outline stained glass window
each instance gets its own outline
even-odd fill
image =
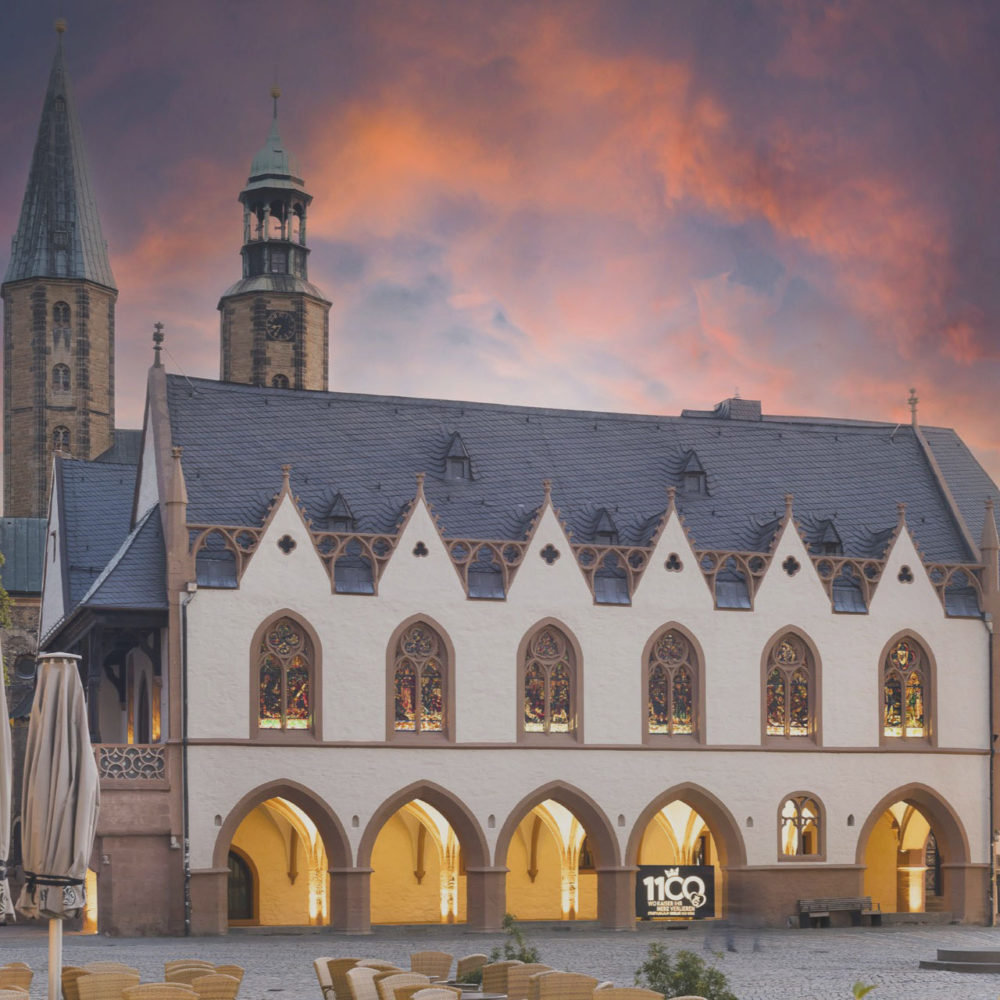
[[[659,636],[653,644],[648,661],[648,733],[653,734],[690,735],[696,732],[694,700],[696,679],[698,675],[696,656],[690,643],[680,632],[671,629]]]
[[[925,653],[913,639],[904,639],[895,643],[890,650],[883,666],[883,735],[887,737],[926,737],[928,733],[926,714],[926,705],[928,678]]]
[[[927,670],[927,657],[920,645],[912,639],[902,639],[893,645],[885,659],[882,676],[882,735],[896,737],[924,737],[928,736],[927,713],[927,694],[929,678]]]
[[[813,856],[821,853],[820,836],[820,812],[817,802],[808,795],[793,795],[783,802],[780,814],[780,851],[782,855],[791,857],[800,856]]]
[[[811,655],[805,643],[796,635],[789,633],[782,637],[772,646],[769,656],[766,678],[766,733],[770,736],[808,736],[814,729],[813,695],[814,667]]]
[[[524,677],[523,727],[525,732],[542,733],[570,733],[575,727],[575,663],[572,650],[566,637],[557,627],[546,625],[530,639]]]
[[[258,684],[259,700],[258,725],[260,729],[283,730],[308,730],[312,728],[312,648],[304,630],[290,618],[282,618],[271,626],[263,637],[258,652]]]
[[[436,631],[424,622],[418,622],[405,629],[397,645],[394,661],[394,732],[443,732],[445,728],[445,647]]]

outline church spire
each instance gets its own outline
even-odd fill
[[[65,62],[62,38],[66,23],[60,20],[56,24],[58,43],[51,70],[18,228],[12,242],[12,251],[4,283],[39,278],[85,279],[111,289],[115,286],[94,197],[90,186],[81,133]]]

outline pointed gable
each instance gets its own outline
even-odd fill
[[[324,516],[325,528],[331,532],[346,533],[354,532],[356,528],[356,519],[347,501],[342,492],[338,491],[332,500]]]
[[[88,280],[112,289],[116,288],[110,265],[95,200],[90,185],[81,132],[66,68],[61,36],[52,66],[19,222],[5,279],[10,282],[36,278],[75,278]]]

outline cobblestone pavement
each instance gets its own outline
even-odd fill
[[[907,926],[880,928],[745,931],[700,925],[687,929],[642,928],[635,933],[615,933],[589,929],[557,930],[525,924],[530,942],[539,948],[543,963],[587,973],[619,985],[630,985],[650,942],[657,939],[672,949],[689,948],[710,959],[719,952],[718,963],[739,1000],[850,1000],[854,981],[878,985],[868,1000],[999,1000],[1000,975],[973,975],[918,970],[918,960],[936,957],[936,948],[1000,949],[1000,929],[954,926]],[[185,956],[241,964],[247,971],[239,1000],[321,1000],[311,963],[316,956],[363,955],[384,957],[406,967],[409,951],[436,948],[458,955],[489,951],[501,936],[460,933],[452,928],[381,928],[367,938],[332,935],[329,931],[233,932],[228,937],[116,939],[94,936],[65,936],[64,963],[77,964],[100,960],[123,961],[138,968],[144,980],[161,980],[164,960]],[[46,1000],[46,936],[44,930],[0,926],[0,961],[26,960],[36,971],[31,1000]]]

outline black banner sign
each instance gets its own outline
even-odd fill
[[[691,919],[714,917],[714,866],[683,866],[640,865],[637,872],[635,901],[637,918],[644,920],[660,917],[675,917]]]

